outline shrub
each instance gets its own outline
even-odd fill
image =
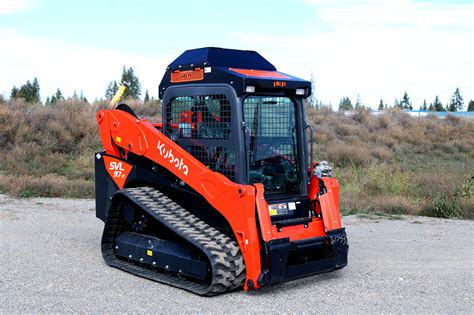
[[[319,110],[307,108],[307,122],[314,128],[315,150],[315,160],[327,159],[335,168],[335,173],[340,182],[341,208],[348,212],[382,212],[394,214],[423,214],[435,216],[473,218],[474,204],[472,194],[466,194],[466,176],[473,176],[474,146],[474,121],[450,116],[445,119],[429,116],[425,118],[412,117],[397,110],[390,110],[376,116],[364,110],[358,111],[351,116],[324,108]],[[94,197],[94,152],[101,150],[101,146],[95,116],[99,109],[107,108],[107,101],[97,101],[93,105],[77,100],[62,101],[50,106],[26,103],[20,99],[8,102],[0,98],[0,190],[22,197],[42,196]],[[161,121],[161,105],[159,101],[152,101],[145,104],[135,101],[127,101],[137,114],[152,121]]]

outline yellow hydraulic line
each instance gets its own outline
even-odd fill
[[[110,102],[108,108],[111,109],[119,102],[123,95],[126,89],[127,88],[129,87],[129,83],[125,81],[124,80],[115,95]]]

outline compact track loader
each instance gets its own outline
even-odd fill
[[[341,224],[338,202],[338,183],[327,164],[312,162],[312,130],[305,122],[304,101],[311,93],[311,83],[278,71],[273,65],[256,52],[216,48],[187,50],[169,65],[159,87],[159,96],[162,101],[163,118],[161,123],[153,123],[137,116],[129,106],[123,103],[113,108],[99,111],[96,116],[104,151],[96,153],[96,216],[105,222],[101,246],[106,264],[143,277],[184,289],[200,295],[210,296],[240,288],[249,290],[344,267],[347,263],[348,244],[345,230]],[[116,102],[126,87],[122,87],[112,104]]]

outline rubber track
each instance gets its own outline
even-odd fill
[[[114,255],[113,248],[114,238],[121,232],[120,207],[124,198],[114,198],[107,217],[102,238],[102,252],[105,262],[109,265],[148,279],[181,288],[200,295],[211,296],[219,294],[242,287],[245,280],[245,265],[240,250],[236,242],[190,213],[157,190],[151,187],[125,188],[119,193],[134,203],[148,214],[202,251],[209,259],[212,271],[212,280],[210,286],[178,277],[174,274],[165,273],[138,265],[118,258]]]

